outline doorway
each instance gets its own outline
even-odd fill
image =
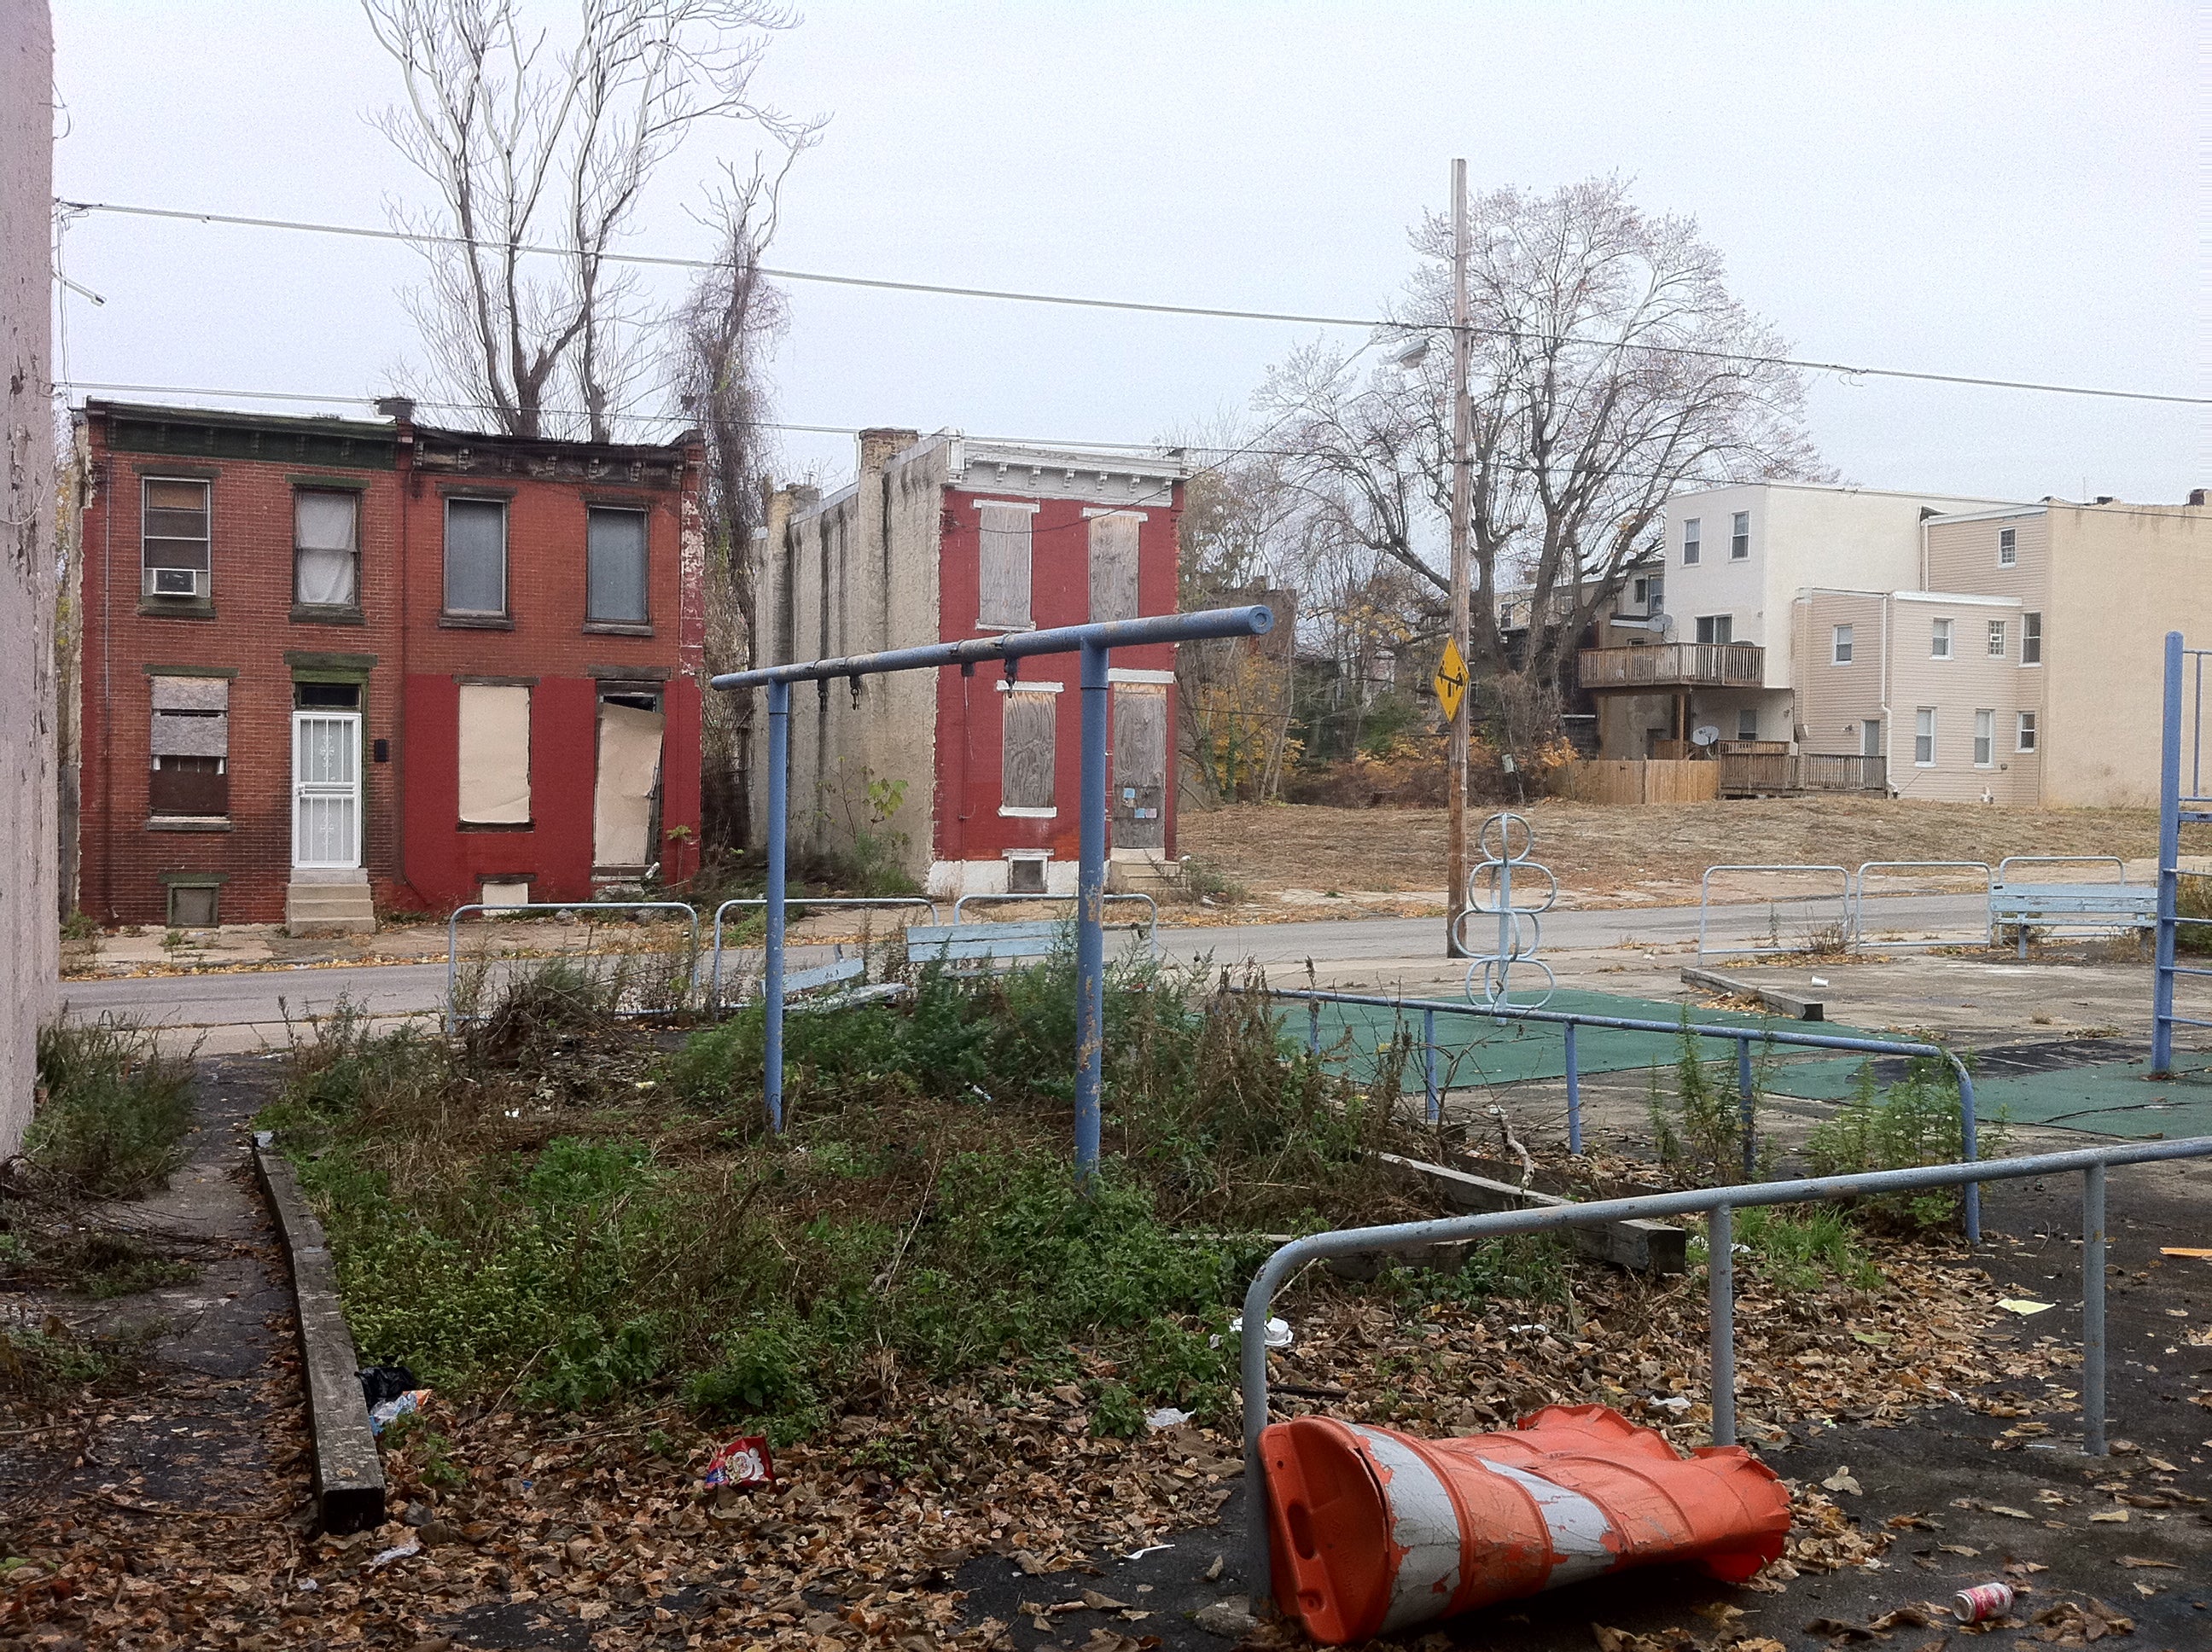
[[[352,869],[362,864],[361,713],[319,708],[296,710],[293,715],[293,865],[301,869]]]
[[[1167,707],[1165,689],[1161,685],[1119,683],[1113,689],[1113,793],[1111,799],[1111,845],[1115,851],[1139,851],[1155,857],[1164,854],[1166,845],[1164,797],[1167,771]]]

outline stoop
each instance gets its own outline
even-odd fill
[[[1109,861],[1108,888],[1109,894],[1146,894],[1163,900],[1180,892],[1181,864],[1157,859],[1143,852],[1120,852]]]
[[[286,893],[285,926],[289,933],[295,937],[308,934],[363,934],[374,932],[376,926],[374,903],[365,872],[354,868],[325,873],[295,867]]]

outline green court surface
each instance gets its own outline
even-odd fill
[[[2149,1079],[2148,1059],[2100,1061],[2040,1070],[2002,1051],[1991,1052],[1987,1069],[1977,1072],[1974,1084],[1978,1116],[2022,1125],[2047,1126],[2133,1139],[2174,1139],[2212,1133],[2212,1055],[2177,1052],[2171,1078]],[[1772,1093],[1805,1099],[1840,1102],[1853,1092],[1863,1057],[1794,1062],[1771,1073],[1765,1084]],[[1877,1075],[1886,1080],[1893,1075],[1889,1063],[1881,1062]]]
[[[1565,1073],[1564,1028],[1555,1023],[1497,1020],[1468,1008],[1469,1013],[1437,1013],[1437,1081],[1446,1088],[1563,1078]],[[1372,1076],[1378,1050],[1388,1047],[1401,1027],[1415,1043],[1402,1079],[1404,1090],[1419,1092],[1425,1084],[1421,1055],[1422,1014],[1417,1007],[1401,1011],[1372,1005],[1319,1004],[1321,1047],[1325,1056],[1357,1079]],[[1671,1066],[1680,1054],[1678,1035],[1583,1026],[1577,1029],[1577,1066],[1583,1075]],[[1543,1010],[1680,1023],[1683,1005],[1561,988],[1540,1005]],[[1853,1037],[1877,1036],[1847,1026],[1796,1022],[1692,1005],[1697,1024],[1741,1026],[1755,1035],[1769,1029]],[[1309,1034],[1309,1006],[1290,1000],[1280,1005],[1285,1032],[1302,1040]],[[1734,1060],[1735,1049],[1727,1040],[1699,1039],[1704,1060]],[[1769,1047],[1753,1042],[1753,1059],[1765,1065]],[[1771,1047],[1778,1057],[1789,1048]]]

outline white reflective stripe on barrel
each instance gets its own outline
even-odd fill
[[[1602,1509],[1587,1497],[1526,1471],[1486,1460],[1485,1467],[1522,1486],[1534,1499],[1545,1521],[1555,1563],[1546,1581],[1546,1588],[1563,1586],[1609,1571],[1619,1557],[1605,1542],[1612,1531],[1611,1522]]]
[[[1394,1576],[1389,1610],[1377,1632],[1385,1634],[1441,1614],[1458,1588],[1462,1537],[1458,1513],[1444,1485],[1430,1466],[1402,1442],[1384,1432],[1355,1425],[1353,1429],[1373,1461],[1388,1477],[1383,1488],[1392,1521],[1391,1541],[1403,1553]]]

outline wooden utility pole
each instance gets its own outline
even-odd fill
[[[1449,528],[1449,632],[1452,647],[1465,661],[1470,653],[1469,547],[1471,506],[1470,451],[1473,417],[1469,393],[1471,345],[1468,270],[1468,243],[1465,160],[1452,162],[1453,312],[1452,347],[1453,424],[1451,515]],[[1463,665],[1470,681],[1449,723],[1448,767],[1448,957],[1468,956],[1458,938],[1459,920],[1468,904],[1468,850],[1466,817],[1470,724],[1473,710],[1471,670]]]

